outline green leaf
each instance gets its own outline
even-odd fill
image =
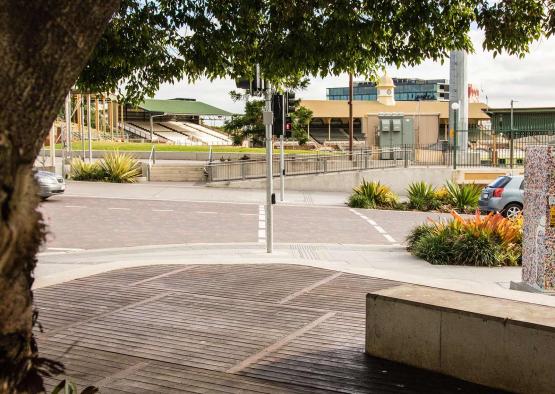
[[[543,35],[551,35],[555,30],[555,13],[553,3],[540,0],[502,0],[498,1],[472,0],[459,1],[451,0],[434,1],[410,0],[397,1],[313,0],[287,2],[279,0],[204,0],[160,0],[152,3],[139,0],[123,0],[119,10],[113,17],[77,83],[79,88],[100,92],[118,92],[125,101],[136,102],[154,94],[162,84],[184,79],[191,82],[199,78],[238,77],[252,77],[257,63],[266,77],[277,87],[306,85],[306,77],[336,75],[347,72],[371,78],[385,65],[394,64],[398,67],[418,64],[427,59],[441,61],[454,49],[473,51],[469,34],[472,25],[484,31],[484,48],[497,54],[504,52],[524,57],[531,44]]]

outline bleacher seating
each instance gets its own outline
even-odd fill
[[[165,130],[167,131],[158,131],[154,132],[158,135],[178,145],[199,145],[199,143],[195,141],[193,141],[187,136],[183,134],[173,131]]]
[[[310,137],[322,145],[326,141],[338,142],[349,141],[349,126],[347,123],[343,123],[336,121],[332,121],[331,128],[319,119],[317,119],[310,123]],[[362,133],[360,121],[354,123],[353,137],[355,141],[364,141],[365,137]]]
[[[231,144],[232,142],[230,138],[226,135],[222,133],[217,132],[217,131],[199,124],[189,122],[185,122],[186,125],[213,137],[217,138],[217,139],[221,140],[223,145]]]
[[[168,141],[180,145],[198,145],[199,143],[192,140],[189,136],[169,129],[160,123],[153,122],[152,126],[153,134],[155,135],[155,139],[159,139],[164,141]],[[128,123],[143,130],[149,133],[151,127],[150,122],[140,121],[134,121]]]
[[[146,121],[130,121],[129,123],[146,131],[150,131],[151,127],[150,122]],[[152,128],[154,132],[162,131],[167,131],[169,130],[162,125],[158,123],[154,122],[152,126],[154,127]]]
[[[218,133],[210,129],[202,127],[202,126],[187,122],[163,122],[162,124],[167,128],[183,134],[189,136],[193,140],[198,142],[202,144],[211,145],[231,145],[231,141]]]

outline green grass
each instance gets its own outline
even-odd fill
[[[113,142],[93,141],[92,148],[94,150],[103,150],[110,151],[114,150],[125,151],[150,151],[154,144],[157,152],[208,152],[210,147],[205,145],[195,146],[191,146],[164,144],[137,143]],[[249,148],[233,146],[218,146],[213,148],[213,153],[265,153],[265,148]],[[291,154],[315,154],[316,152],[312,150],[296,150],[286,149],[284,153]],[[75,151],[82,151],[82,144],[79,142],[74,142],[71,147]],[[61,144],[57,144],[56,148],[61,150]],[[88,143],[86,142],[86,149],[88,149]],[[274,150],[274,152],[279,152],[279,150]]]

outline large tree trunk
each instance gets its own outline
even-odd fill
[[[0,393],[38,392],[43,384],[36,372],[38,357],[32,338],[33,312],[31,289],[37,251],[43,239],[43,228],[41,216],[36,210],[38,203],[32,172],[33,163],[67,93],[76,80],[113,13],[119,5],[119,0],[28,0],[2,0],[0,4]]]

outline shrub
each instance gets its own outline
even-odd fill
[[[481,188],[477,185],[473,184],[465,184],[461,185],[448,181],[445,186],[449,197],[448,201],[453,207],[460,212],[474,212],[477,208],[481,192]]]
[[[432,226],[428,224],[421,224],[413,229],[409,234],[407,237],[408,250],[410,251],[413,250],[415,243],[422,238],[428,235],[434,230],[434,226]]]
[[[371,205],[369,200],[365,195],[357,194],[354,193],[349,197],[348,206],[354,208],[362,208],[366,209],[371,208]]]
[[[448,205],[450,202],[450,196],[449,192],[445,186],[443,186],[435,190],[435,197],[438,202],[442,205]]]
[[[395,208],[398,204],[398,197],[386,186],[374,181],[370,182],[364,180],[361,184],[353,189],[353,193],[349,199],[348,206],[355,207],[362,207],[360,206],[355,206],[351,205],[351,202],[357,204],[365,204],[365,208]],[[361,197],[353,197],[355,196],[363,196]],[[363,203],[365,199],[367,203]]]
[[[71,168],[70,175],[71,179],[78,180],[93,181],[102,180],[104,177],[104,173],[98,162],[87,163],[79,158],[74,158],[71,162]]]
[[[440,204],[437,198],[433,186],[422,181],[420,182],[415,182],[410,184],[407,190],[408,195],[409,199],[409,208],[414,209],[426,211],[438,208]]]
[[[134,158],[128,154],[122,153],[116,151],[107,154],[99,163],[100,166],[105,174],[105,179],[110,182],[123,183],[132,183],[136,182],[136,178],[141,175],[141,170],[139,162]]]
[[[512,266],[521,264],[522,252],[522,221],[518,219],[512,220],[504,218],[499,214],[490,214],[482,217],[478,212],[474,217],[467,219],[463,218],[455,212],[452,212],[453,220],[446,222],[432,222],[418,226],[412,230],[407,239],[409,251],[416,256],[424,259],[433,264],[447,264],[485,266]]]

